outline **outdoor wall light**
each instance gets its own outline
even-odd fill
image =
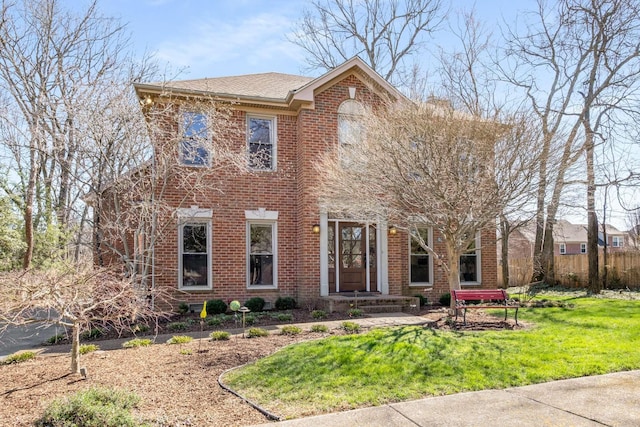
[[[396,235],[397,233],[397,228],[394,226],[390,226],[388,230],[388,233],[391,235]]]
[[[320,225],[318,224],[314,224],[312,227],[312,231],[314,234],[318,234],[320,231]]]
[[[153,102],[152,98],[148,95],[139,101],[144,106],[150,106],[154,103]]]

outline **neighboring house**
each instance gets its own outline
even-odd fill
[[[251,174],[221,173],[218,182],[200,190],[198,198],[181,205],[178,186],[164,195],[175,209],[170,217],[162,217],[168,235],[154,245],[153,285],[170,290],[176,300],[194,303],[213,298],[245,300],[256,295],[272,303],[280,296],[292,296],[300,301],[325,297],[336,293],[357,291],[410,296],[427,291],[434,298],[449,291],[446,272],[406,234],[383,221],[366,222],[334,215],[319,205],[315,187],[317,180],[315,166],[321,154],[337,148],[349,130],[359,129],[358,116],[366,105],[376,106],[384,99],[398,100],[404,96],[361,60],[354,58],[317,78],[272,73],[161,83],[134,84],[138,95],[146,103],[160,104],[179,98],[184,121],[194,124],[183,129],[184,143],[170,147],[157,140],[158,149],[173,150],[184,168],[209,166],[216,156],[201,150],[189,158],[180,157],[189,136],[203,119],[189,104],[195,100],[215,99],[230,102],[234,111],[233,118],[244,131],[231,142],[251,153],[264,153]],[[463,287],[495,287],[497,271],[495,229],[480,231],[468,254],[461,257],[461,279]],[[443,238],[426,225],[423,236],[444,256]],[[180,123],[165,123],[167,129],[180,129]]]
[[[573,224],[566,220],[561,219],[557,221],[554,227],[554,255],[564,255],[587,254],[587,226],[584,224]],[[513,232],[509,238],[509,255],[510,259],[529,258],[533,257],[533,249],[535,237],[535,229],[532,223]],[[605,228],[607,239],[607,248],[609,252],[623,251],[626,246],[626,233],[609,224],[605,224]],[[598,240],[599,251],[602,251],[604,247],[604,235],[601,224],[599,227]]]

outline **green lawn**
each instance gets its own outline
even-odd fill
[[[522,308],[518,318],[530,326],[523,331],[448,332],[415,327],[379,329],[358,335],[340,336],[291,346],[251,365],[227,374],[223,380],[246,397],[281,415],[292,417],[458,392],[516,386],[567,378],[640,368],[640,301],[631,301],[564,297],[574,308]]]

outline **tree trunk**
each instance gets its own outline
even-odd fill
[[[554,253],[553,224],[553,222],[549,216],[547,216],[547,221],[545,225],[545,230],[540,260],[542,271],[541,279],[547,284],[552,285],[556,284],[555,276]]]
[[[80,374],[80,353],[79,349],[80,345],[79,341],[80,339],[80,326],[78,323],[74,323],[72,329],[72,337],[71,360],[71,373],[76,374]]]
[[[583,124],[585,131],[585,146],[587,177],[587,210],[588,214],[587,237],[588,273],[588,285],[589,291],[595,294],[599,294],[602,288],[599,276],[598,255],[598,223],[595,204],[595,194],[596,190],[594,164],[594,137],[590,122],[589,108],[587,107]],[[591,97],[591,92],[589,96],[585,102],[589,102]]]
[[[448,266],[448,279],[450,291],[456,290],[460,289],[460,252],[456,250],[454,242],[450,239],[446,239],[447,256]],[[455,306],[455,302],[452,296],[450,304],[452,310]]]
[[[501,237],[502,241],[501,250],[501,258],[502,280],[502,287],[506,289],[509,285],[509,253],[508,249],[509,243],[510,225],[508,220],[503,216],[501,216],[500,224],[501,228]]]

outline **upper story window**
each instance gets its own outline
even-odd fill
[[[187,111],[182,113],[182,139],[180,145],[180,161],[183,165],[190,166],[197,166],[204,167],[210,165],[210,155],[208,147],[207,116],[203,113]]]
[[[564,243],[560,243],[559,246],[559,253],[562,254],[566,254],[566,244]]]
[[[612,246],[615,247],[623,247],[624,238],[621,236],[613,236],[612,239]]]
[[[432,258],[427,250],[425,250],[421,243],[421,242],[431,247],[432,237],[432,228],[419,228],[416,234],[411,234],[409,238],[410,252],[410,285],[419,285],[432,284]]]
[[[475,238],[469,245],[466,253],[460,256],[460,280],[464,285],[464,282],[471,283],[480,283],[480,268],[481,264],[480,255],[479,234],[476,234]]]
[[[361,103],[352,99],[343,101],[338,108],[338,140],[341,146],[360,143],[364,136],[363,118],[364,116],[364,108]]]
[[[275,170],[276,160],[276,119],[273,117],[262,117],[248,116],[247,121],[247,141],[250,167],[257,170]]]
[[[587,244],[585,243],[580,243],[580,252],[583,254],[587,253]]]

